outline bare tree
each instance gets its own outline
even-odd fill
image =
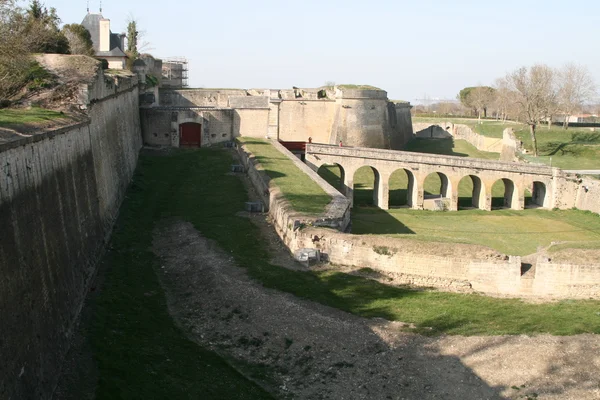
[[[529,68],[523,67],[507,75],[506,80],[510,89],[516,93],[515,100],[519,112],[529,126],[533,146],[534,156],[538,155],[536,135],[536,128],[542,120],[548,116],[551,109],[556,102],[557,92],[555,88],[555,72],[549,67],[542,64],[538,64]]]
[[[558,102],[560,109],[565,115],[564,123],[563,125],[564,129],[568,129],[569,118],[575,111],[579,111],[583,108],[584,104],[593,100],[596,94],[596,85],[587,67],[570,63],[562,67],[558,73]]]

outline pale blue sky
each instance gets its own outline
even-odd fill
[[[103,16],[110,19],[112,32],[125,31],[128,14],[134,15],[152,48],[151,53],[157,57],[186,56],[190,63],[190,86],[252,88],[318,87],[326,82],[368,84],[383,88],[391,99],[415,100],[423,97],[454,98],[461,88],[480,84],[492,84],[493,80],[518,67],[541,63],[556,67],[570,61],[586,65],[600,84],[600,54],[597,43],[600,32],[600,2],[591,0],[553,1],[504,0],[405,1],[305,0],[206,1],[102,0]],[[55,6],[64,23],[81,22],[86,12],[86,0],[44,0],[47,6]],[[90,0],[91,12],[98,12],[99,0]]]

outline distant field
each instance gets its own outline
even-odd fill
[[[358,234],[383,234],[394,237],[401,237],[434,242],[452,242],[484,245],[506,254],[515,255],[526,255],[536,252],[538,247],[547,247],[554,241],[567,242],[562,248],[580,247],[579,242],[592,242],[597,246],[600,241],[600,220],[597,215],[587,212],[574,210],[554,211],[535,209],[529,209],[521,211],[507,210],[498,210],[490,212],[478,210],[465,210],[457,212],[438,212],[406,209],[402,208],[385,211],[374,208],[360,208],[353,209],[352,222],[352,232]]]
[[[415,139],[408,143],[405,148],[406,151],[445,155],[497,160],[499,159],[499,153],[487,152],[479,150],[468,142],[464,140],[440,139]]]
[[[565,169],[600,169],[600,132],[593,131],[589,128],[570,128],[566,130],[558,126],[553,126],[549,129],[545,126],[539,126],[536,131],[539,157],[528,155],[524,156],[529,162],[546,164]],[[532,153],[533,148],[528,126],[511,122],[504,123],[493,120],[483,120],[481,125],[476,119],[424,118],[415,117],[412,122],[438,122],[450,120],[456,123],[465,124],[469,126],[476,132],[482,135],[495,138],[501,138],[504,129],[510,127],[514,129],[516,137],[523,142],[524,147]]]

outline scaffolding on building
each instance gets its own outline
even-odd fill
[[[176,87],[188,87],[188,60],[184,57],[169,57],[162,60],[162,70],[163,86]]]

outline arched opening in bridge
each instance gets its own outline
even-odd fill
[[[526,205],[530,207],[544,207],[549,208],[546,185],[542,182],[538,181],[533,181],[531,188],[530,196],[527,195],[530,190],[526,190],[525,197]]]
[[[344,194],[344,182],[345,174],[344,170],[342,166],[338,164],[326,165],[325,164],[320,166],[317,172],[319,176],[320,176],[325,180],[332,186],[343,194]]]
[[[450,181],[446,175],[440,172],[436,172],[428,175],[425,179],[423,188],[424,192],[424,208],[438,210],[447,209],[449,206],[449,198],[451,195]]]
[[[512,208],[513,200],[514,196],[518,195],[516,192],[514,183],[511,179],[503,178],[498,180],[493,184],[492,189],[492,208],[498,209],[503,208]]]
[[[458,186],[458,206],[463,209],[472,208],[485,209],[485,189],[484,185],[479,177],[474,175],[467,175],[460,180]]]
[[[413,206],[414,198],[416,191],[415,177],[411,171],[404,169],[400,169],[393,172],[390,177],[388,186],[389,188],[389,207]]]
[[[370,206],[377,205],[377,189],[380,183],[380,177],[379,173],[375,168],[368,166],[364,166],[355,171],[353,179],[354,184],[353,199],[353,203],[355,207],[364,206]]]
[[[187,122],[179,125],[179,143],[180,147],[201,147],[201,139],[202,125],[197,123],[191,122]]]

